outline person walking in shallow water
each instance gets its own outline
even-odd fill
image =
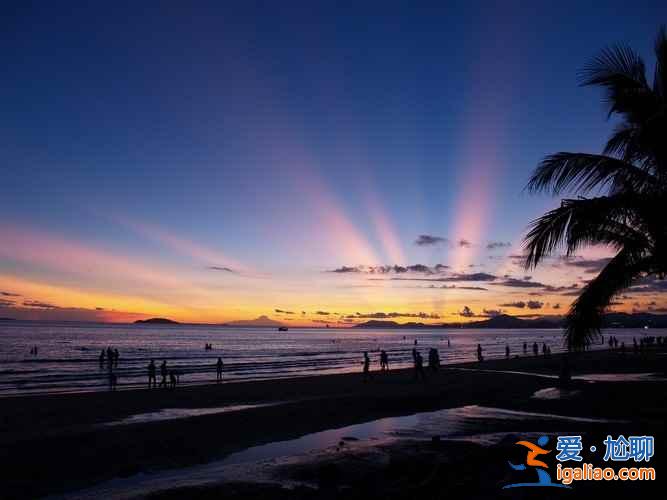
[[[380,355],[380,365],[381,371],[385,372],[389,370],[389,365],[388,356],[385,350],[381,350]]]
[[[370,372],[370,359],[368,355],[368,351],[363,353],[364,358],[363,363],[363,380],[365,381],[370,380],[371,377]]]
[[[223,366],[223,362],[221,358],[219,356],[216,364],[217,382],[221,382],[222,380]]]
[[[419,380],[421,378],[422,382],[426,380],[425,374],[423,366],[423,359],[420,353],[417,351],[414,360],[415,376],[415,380]]]
[[[477,348],[477,357],[479,362],[482,362],[483,360],[483,351],[481,346],[482,345],[478,343]]]
[[[160,368],[161,374],[161,381],[159,386],[162,387],[167,388],[167,374],[168,376],[167,364],[166,360],[163,360],[163,361]]]
[[[435,348],[431,348],[429,351],[429,355],[428,359],[429,365],[429,369],[433,372],[437,372],[440,367],[440,359],[438,350]]]
[[[506,344],[505,353],[505,357],[508,358],[510,357],[510,348],[508,344]]]
[[[148,366],[148,385],[149,389],[152,387],[157,387],[156,372],[156,368],[154,360],[151,360]]]
[[[534,342],[533,347],[533,352],[534,356],[538,356],[539,352],[538,346],[537,342]]]

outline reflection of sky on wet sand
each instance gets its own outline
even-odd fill
[[[508,435],[515,435],[519,429],[522,436],[529,437],[533,433],[523,431],[531,423],[547,425],[559,422],[572,424],[611,423],[623,423],[618,421],[513,410],[472,405],[396,417],[389,417],[368,422],[305,435],[299,438],[252,447],[208,464],[150,474],[142,474],[128,478],[112,480],[90,489],[69,494],[67,499],[90,499],[103,497],[119,499],[130,498],[165,489],[214,483],[238,478],[239,471],[248,475],[252,469],[255,479],[258,471],[265,473],[273,466],[292,460],[312,460],[319,454],[333,452],[339,449],[348,450],[374,449],[378,446],[404,439],[425,440],[437,435],[446,440],[463,440],[487,446],[495,445]],[[486,432],[490,427],[497,431],[492,433]]]
[[[158,411],[132,415],[123,419],[102,424],[106,426],[128,425],[132,424],[156,422],[215,414],[232,412],[255,408],[270,406],[274,406],[283,403],[264,403],[262,404],[249,404],[231,405],[220,407],[198,408],[165,408]]]

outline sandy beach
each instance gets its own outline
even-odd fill
[[[359,373],[272,381],[222,384],[163,390],[137,390],[116,392],[7,398],[1,401],[0,446],[2,450],[3,494],[8,498],[28,498],[61,493],[87,487],[106,480],[209,462],[252,446],[291,439],[311,433],[387,417],[469,405],[626,422],[624,433],[655,435],[659,444],[663,435],[667,392],[664,378],[665,353],[653,351],[640,355],[606,351],[571,355],[575,392],[566,399],[534,399],[532,394],[555,386],[561,358],[526,357],[449,366],[418,383],[410,370],[394,370],[388,374],[374,373],[373,379],[365,383]],[[436,452],[451,459],[455,449],[462,449],[464,458],[456,467],[465,469],[467,476],[493,470],[492,476],[505,477],[504,459],[485,459],[503,452],[463,443],[440,443]],[[126,425],[105,425],[133,416],[169,409],[207,409],[258,404],[265,406],[162,421],[148,421]],[[624,373],[655,374],[647,381],[601,381],[580,380],[576,376]],[[198,494],[219,496],[221,491],[231,498],[242,497],[257,488],[261,491],[269,486],[239,486],[200,490]],[[472,496],[476,487],[497,489],[497,479],[487,483],[464,481]],[[605,434],[604,424],[581,424],[585,433]],[[417,463],[425,450],[413,449],[409,461]],[[317,495],[319,490],[304,490],[303,495]],[[636,487],[644,489],[654,486],[646,482]],[[518,425],[516,433],[529,430]],[[397,451],[388,456],[406,455]]]

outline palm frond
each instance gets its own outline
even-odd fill
[[[609,115],[616,113],[625,114],[629,121],[639,123],[645,120],[647,115],[654,107],[655,97],[646,79],[645,65],[641,57],[629,47],[622,45],[617,45],[605,49],[585,66],[580,74],[581,84],[585,86],[595,85],[604,87],[607,92],[606,100],[609,106]]]
[[[652,174],[623,160],[604,155],[562,152],[548,156],[539,164],[525,188],[529,191],[534,192],[550,190],[555,196],[566,190],[570,190],[577,193],[586,193],[595,188],[601,188],[610,183],[615,186],[630,186],[634,189],[640,190],[655,183],[655,179]]]
[[[535,267],[546,257],[552,254],[557,248],[564,247],[567,255],[572,255],[584,244],[601,244],[610,245],[619,249],[629,245],[647,246],[651,244],[642,231],[641,224],[633,216],[636,197],[623,194],[587,199],[566,199],[562,201],[561,206],[548,212],[532,222],[524,240],[525,266],[529,270]]]
[[[633,281],[645,271],[646,261],[642,258],[637,256],[633,249],[629,248],[621,251],[604,267],[597,277],[588,283],[578,298],[572,305],[566,319],[565,334],[569,347],[582,347],[589,340],[598,336],[602,325],[602,316],[614,297],[621,291],[631,285]]]

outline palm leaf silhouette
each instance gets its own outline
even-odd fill
[[[548,192],[555,196],[570,193],[579,197],[563,199],[560,205],[532,222],[524,241],[526,268],[535,268],[547,257],[560,250],[570,257],[584,246],[601,244],[612,248],[617,252],[596,277],[587,284],[568,312],[565,333],[568,344],[578,349],[600,333],[603,313],[618,294],[641,279],[650,276],[663,279],[667,271],[667,217],[663,214],[667,208],[667,35],[664,27],[659,30],[655,45],[656,60],[653,83],[648,82],[644,60],[629,47],[618,45],[605,49],[585,66],[580,76],[583,86],[598,86],[604,89],[609,116],[619,117],[620,121],[600,154],[561,152],[548,156],[537,166],[526,187],[528,192]]]

